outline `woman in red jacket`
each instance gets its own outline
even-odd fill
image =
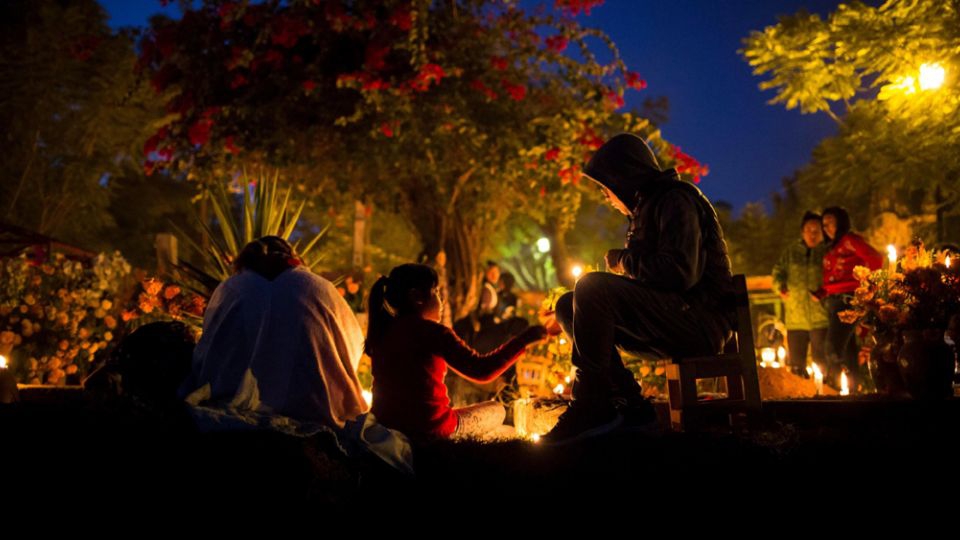
[[[827,337],[829,366],[828,381],[832,385],[839,386],[840,372],[846,367],[850,392],[856,392],[858,367],[857,360],[858,349],[855,337],[855,325],[842,322],[837,313],[851,308],[850,303],[853,293],[860,286],[853,274],[855,266],[863,266],[875,270],[881,267],[883,260],[882,255],[865,241],[863,237],[852,231],[848,212],[842,207],[830,207],[823,211],[823,232],[828,241],[828,250],[823,260],[823,285],[818,294],[822,299],[828,314],[829,323]]]
[[[369,321],[365,352],[371,357],[374,382],[372,412],[380,423],[419,440],[452,437],[482,437],[494,431],[503,424],[505,410],[500,403],[492,401],[458,409],[451,407],[444,379],[448,366],[464,377],[480,382],[490,382],[512,365],[523,352],[526,346],[544,339],[547,334],[543,326],[532,326],[488,354],[481,354],[468,346],[449,328],[440,324],[443,301],[440,294],[437,272],[429,266],[417,264],[404,264],[393,269],[388,277],[381,277],[374,285],[369,297]]]

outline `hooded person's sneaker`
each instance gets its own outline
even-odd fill
[[[541,438],[541,444],[548,446],[562,446],[608,433],[617,429],[623,423],[623,417],[612,404],[586,404],[575,399],[565,412],[561,415],[553,429]]]

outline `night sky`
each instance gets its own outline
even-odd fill
[[[670,102],[669,120],[663,127],[664,137],[710,166],[711,174],[702,180],[701,187],[713,201],[728,201],[738,208],[748,201],[768,201],[770,193],[780,189],[780,180],[805,164],[819,140],[836,132],[834,124],[825,114],[805,115],[766,103],[773,95],[772,91],[761,92],[757,86],[760,81],[737,53],[743,39],[749,32],[775,23],[778,15],[795,13],[802,8],[825,16],[840,3],[835,0],[607,0],[581,20],[585,25],[599,27],[613,38],[629,68],[640,73],[649,83],[647,90],[627,92],[627,105],[639,106],[645,97],[666,96]],[[157,0],[103,0],[113,26],[144,25],[151,14],[162,10]],[[171,15],[179,13],[172,4],[163,10]]]

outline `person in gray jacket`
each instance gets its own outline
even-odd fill
[[[632,134],[619,134],[603,144],[585,168],[584,175],[598,185],[611,205],[630,219],[625,248],[608,250],[605,259],[610,272],[590,272],[579,279],[574,291],[562,296],[556,304],[556,319],[574,343],[573,362],[577,369],[571,404],[552,431],[542,439],[548,444],[564,444],[617,429],[620,425],[641,426],[656,420],[652,405],[642,397],[641,388],[620,358],[618,348],[652,352],[671,357],[718,354],[733,332],[732,279],[725,240],[714,208],[697,186],[681,180],[675,169],[662,170],[652,151],[642,139]]]

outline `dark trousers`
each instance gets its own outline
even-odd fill
[[[573,343],[573,363],[578,371],[573,390],[574,399],[587,401],[632,400],[641,396],[641,390],[633,375],[624,365],[616,347],[641,352],[652,352],[667,357],[695,356],[719,353],[730,334],[729,324],[723,316],[705,308],[688,304],[679,294],[651,289],[630,278],[608,273],[588,273],[578,281],[574,291],[561,296],[556,305],[557,320]]]
[[[794,373],[805,376],[806,372],[806,360],[809,347],[813,362],[823,369],[825,368],[825,344],[827,332],[826,328],[808,330],[788,330],[787,336],[790,364]]]
[[[855,325],[842,322],[838,317],[838,313],[851,308],[849,295],[832,295],[825,298],[824,302],[828,317],[827,346],[828,371],[825,375],[827,383],[836,388],[840,387],[840,374],[845,367],[846,369],[851,392],[855,392],[856,386],[856,376],[858,372],[857,356],[859,351],[855,335]]]

